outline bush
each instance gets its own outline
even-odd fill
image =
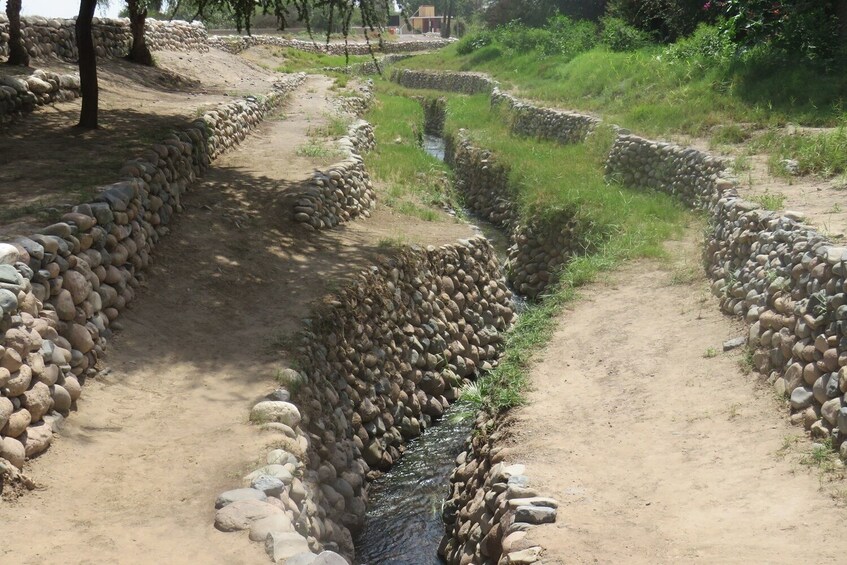
[[[456,52],[460,55],[466,55],[491,44],[494,39],[494,35],[488,31],[479,32],[467,35],[457,42],[456,47]]]
[[[797,55],[809,60],[822,60],[833,59],[837,54],[839,44],[838,37],[838,23],[836,2],[810,2],[795,0],[784,0],[778,3],[771,0],[726,0],[722,4],[727,16],[722,28],[739,42],[748,46],[756,46],[764,43],[778,50],[784,57],[797,59]]]
[[[564,16],[555,16],[549,20],[543,28],[533,28],[514,22],[501,27],[496,30],[496,43],[502,47],[505,51],[518,54],[534,51],[544,56],[563,55],[573,56],[590,49],[597,44],[597,28],[591,21],[574,21]]]
[[[691,36],[679,40],[665,49],[665,54],[671,59],[681,61],[695,61],[711,65],[728,60],[732,55],[736,47],[729,34],[718,26],[705,24],[701,24]]]
[[[624,51],[632,51],[645,46],[649,43],[650,39],[648,34],[628,24],[620,18],[606,17],[601,21],[602,25],[601,42],[613,51],[621,52]]]
[[[610,0],[608,4],[607,16],[620,18],[630,25],[649,34],[653,39],[663,42],[673,42],[678,38],[691,34],[701,22],[713,23],[717,15],[717,11],[704,9],[704,0]]]

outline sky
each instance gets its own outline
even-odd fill
[[[48,17],[56,17],[69,18],[77,15],[79,10],[79,1],[75,0],[22,0],[22,15],[36,15]],[[124,6],[123,0],[111,0],[109,8],[105,9],[98,8],[95,15],[101,17],[117,17],[119,12]]]

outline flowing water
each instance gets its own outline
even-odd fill
[[[363,565],[389,564],[394,565],[436,565],[442,563],[436,552],[445,530],[441,517],[442,503],[449,494],[449,478],[455,466],[455,460],[472,428],[473,417],[456,422],[450,420],[451,408],[440,423],[427,429],[421,436],[410,441],[404,454],[390,470],[369,485],[369,505],[364,529],[355,539],[357,551],[356,563]]]
[[[446,412],[442,421],[426,430],[421,436],[410,441],[402,457],[389,471],[370,484],[368,509],[363,530],[355,537],[356,563],[360,565],[437,565],[443,563],[436,553],[445,530],[441,517],[442,503],[449,494],[449,477],[454,469],[456,456],[462,451],[465,438],[471,433],[473,418],[451,419],[452,408]],[[473,223],[471,227],[491,242],[501,264],[505,264],[509,247],[508,237],[496,227],[467,211],[462,211]],[[445,141],[438,136],[424,135],[423,150],[441,160],[445,157]],[[515,294],[515,309],[522,312],[524,302]]]

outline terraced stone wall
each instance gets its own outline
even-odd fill
[[[519,135],[551,140],[562,144],[583,142],[601,121],[599,118],[589,115],[542,107],[519,99],[501,90],[498,82],[486,76],[471,73],[422,71],[402,69],[392,71],[391,79],[401,85],[409,88],[435,90],[470,94],[489,93],[492,108],[504,107],[509,113],[511,131]]]
[[[497,82],[483,75],[468,73],[427,71],[419,71],[407,69],[394,69],[391,75],[391,80],[405,87],[418,89],[437,90],[467,94],[492,93],[497,86]]]
[[[558,504],[556,500],[542,496],[534,489],[523,465],[507,463],[508,451],[503,447],[508,434],[508,418],[481,414],[474,423],[474,430],[487,430],[483,433],[475,433],[467,439],[465,449],[456,459],[457,466],[450,479],[451,491],[442,511],[446,532],[438,552],[448,565],[532,563],[538,560],[543,548],[528,545],[523,542],[527,530],[534,525],[556,522]]]
[[[6,124],[16,120],[25,114],[32,112],[39,106],[72,100],[80,96],[80,85],[78,76],[58,74],[42,70],[37,70],[30,75],[10,76],[0,76],[0,125]]]
[[[460,131],[456,140],[451,136],[447,137],[445,159],[454,171],[455,187],[467,208],[503,230],[509,235],[510,247],[506,270],[509,283],[520,294],[534,299],[544,292],[556,278],[557,274],[569,259],[586,250],[585,227],[577,223],[575,211],[562,210],[553,216],[541,218],[522,218],[518,210],[517,195],[509,180],[509,169],[497,161],[495,156],[489,151],[475,146]]]
[[[495,87],[491,95],[491,103],[492,107],[502,106],[508,109],[512,120],[511,125],[512,132],[524,136],[550,140],[562,144],[579,143],[584,142],[586,138],[602,120],[593,116],[556,109],[541,107],[521,100]]]
[[[373,53],[402,53],[421,52],[443,48],[456,40],[451,39],[418,41],[409,41],[385,42],[381,46],[375,41],[370,44],[364,43],[331,43],[306,41],[286,38],[279,36],[258,34],[249,36],[233,35],[212,35],[207,39],[210,46],[235,54],[239,53],[251,47],[260,45],[287,48],[292,48],[308,52],[335,55],[367,55]]]
[[[365,271],[314,315],[302,342],[299,373],[288,369],[281,378],[287,385],[254,407],[252,419],[279,433],[286,446],[269,454],[268,461],[286,461],[281,466],[261,468],[244,479],[253,491],[245,496],[262,501],[223,505],[216,522],[220,529],[251,529],[251,539],[266,541],[270,556],[279,563],[294,555],[293,546],[303,551],[333,550],[352,558],[352,533],[362,526],[367,502],[367,481],[391,467],[404,450],[405,441],[415,437],[441,417],[461,386],[481,371],[495,367],[502,348],[502,333],[512,322],[511,292],[503,284],[497,259],[488,241],[480,237],[437,248],[408,248]],[[230,517],[241,512],[239,506],[256,506],[260,511],[277,514],[268,507],[284,507],[289,521],[271,530],[254,520],[247,520],[232,528]],[[257,480],[263,474],[279,478],[284,485],[275,493],[264,492]],[[274,539],[297,539],[295,544],[274,543]]]
[[[189,127],[175,132],[125,164],[118,182],[101,188],[94,201],[73,207],[59,222],[27,236],[0,245],[0,448],[0,456],[21,469],[25,460],[46,450],[52,439],[53,425],[69,413],[75,400],[80,397],[85,379],[96,375],[95,366],[111,334],[109,327],[135,295],[140,273],[149,265],[150,256],[176,213],[182,211],[181,198],[217,155],[240,142],[283,98],[304,80],[304,75],[294,75],[282,82],[263,99],[248,98],[228,103],[204,114]]]
[[[374,148],[375,143],[372,125],[363,120],[358,120],[349,127],[347,135],[335,142],[344,159],[334,164],[325,170],[315,172],[307,188],[296,201],[293,211],[295,220],[310,229],[318,230],[332,227],[360,216],[369,217],[376,200],[376,196],[361,154]]]
[[[23,42],[31,57],[37,59],[53,56],[70,61],[75,61],[78,57],[75,39],[75,19],[46,18],[37,16],[21,17]],[[201,23],[193,24],[181,21],[161,21],[147,19],[146,37],[150,50],[199,51],[208,51],[208,46],[206,29]],[[132,36],[129,25],[129,19],[94,18],[93,33],[97,57],[123,57],[127,55]],[[7,17],[3,13],[0,17],[0,56],[4,57],[8,56],[8,44],[9,38]]]
[[[684,147],[671,143],[650,140],[629,134],[618,134],[611,150],[605,167],[606,175],[631,188],[661,191],[675,196],[691,207],[707,209],[714,205],[724,190],[730,189],[734,184],[727,179],[727,166],[723,159],[689,147]]]

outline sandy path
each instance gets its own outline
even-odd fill
[[[49,452],[29,464],[27,471],[43,489],[0,506],[3,539],[0,545],[0,563],[266,563],[262,545],[248,542],[245,534],[224,534],[213,530],[213,501],[220,491],[241,486],[240,479],[263,453],[267,437],[245,422],[251,403],[274,388],[273,376],[285,361],[281,345],[308,312],[308,303],[368,264],[382,251],[377,242],[402,232],[409,241],[443,243],[471,235],[468,227],[453,223],[428,223],[379,211],[373,218],[323,233],[307,235],[290,224],[286,191],[310,173],[312,162],[295,154],[310,128],[323,122],[330,79],[312,77],[293,97],[284,119],[269,120],[238,149],[220,159],[201,187],[184,200],[186,209],[159,252],[141,296],[120,320],[125,329],[117,335],[107,361],[112,373],[87,383],[78,408]]]
[[[786,414],[768,389],[756,384],[757,377],[740,373],[738,351],[705,358],[708,347],[721,351],[722,341],[742,334],[743,329],[721,314],[713,300],[706,299],[705,283],[699,276],[692,284],[672,284],[672,273],[654,263],[640,262],[613,274],[610,282],[593,285],[582,292],[583,298],[561,317],[559,327],[542,361],[533,371],[530,404],[516,412],[513,460],[525,462],[534,487],[560,500],[558,523],[532,529],[526,540],[547,547],[544,563],[845,563],[842,549],[823,540],[838,539],[846,511],[821,490],[817,473],[798,463],[795,455],[779,456],[786,439],[801,433],[787,424]],[[687,242],[675,254],[687,257],[689,268],[697,266],[699,243]]]

